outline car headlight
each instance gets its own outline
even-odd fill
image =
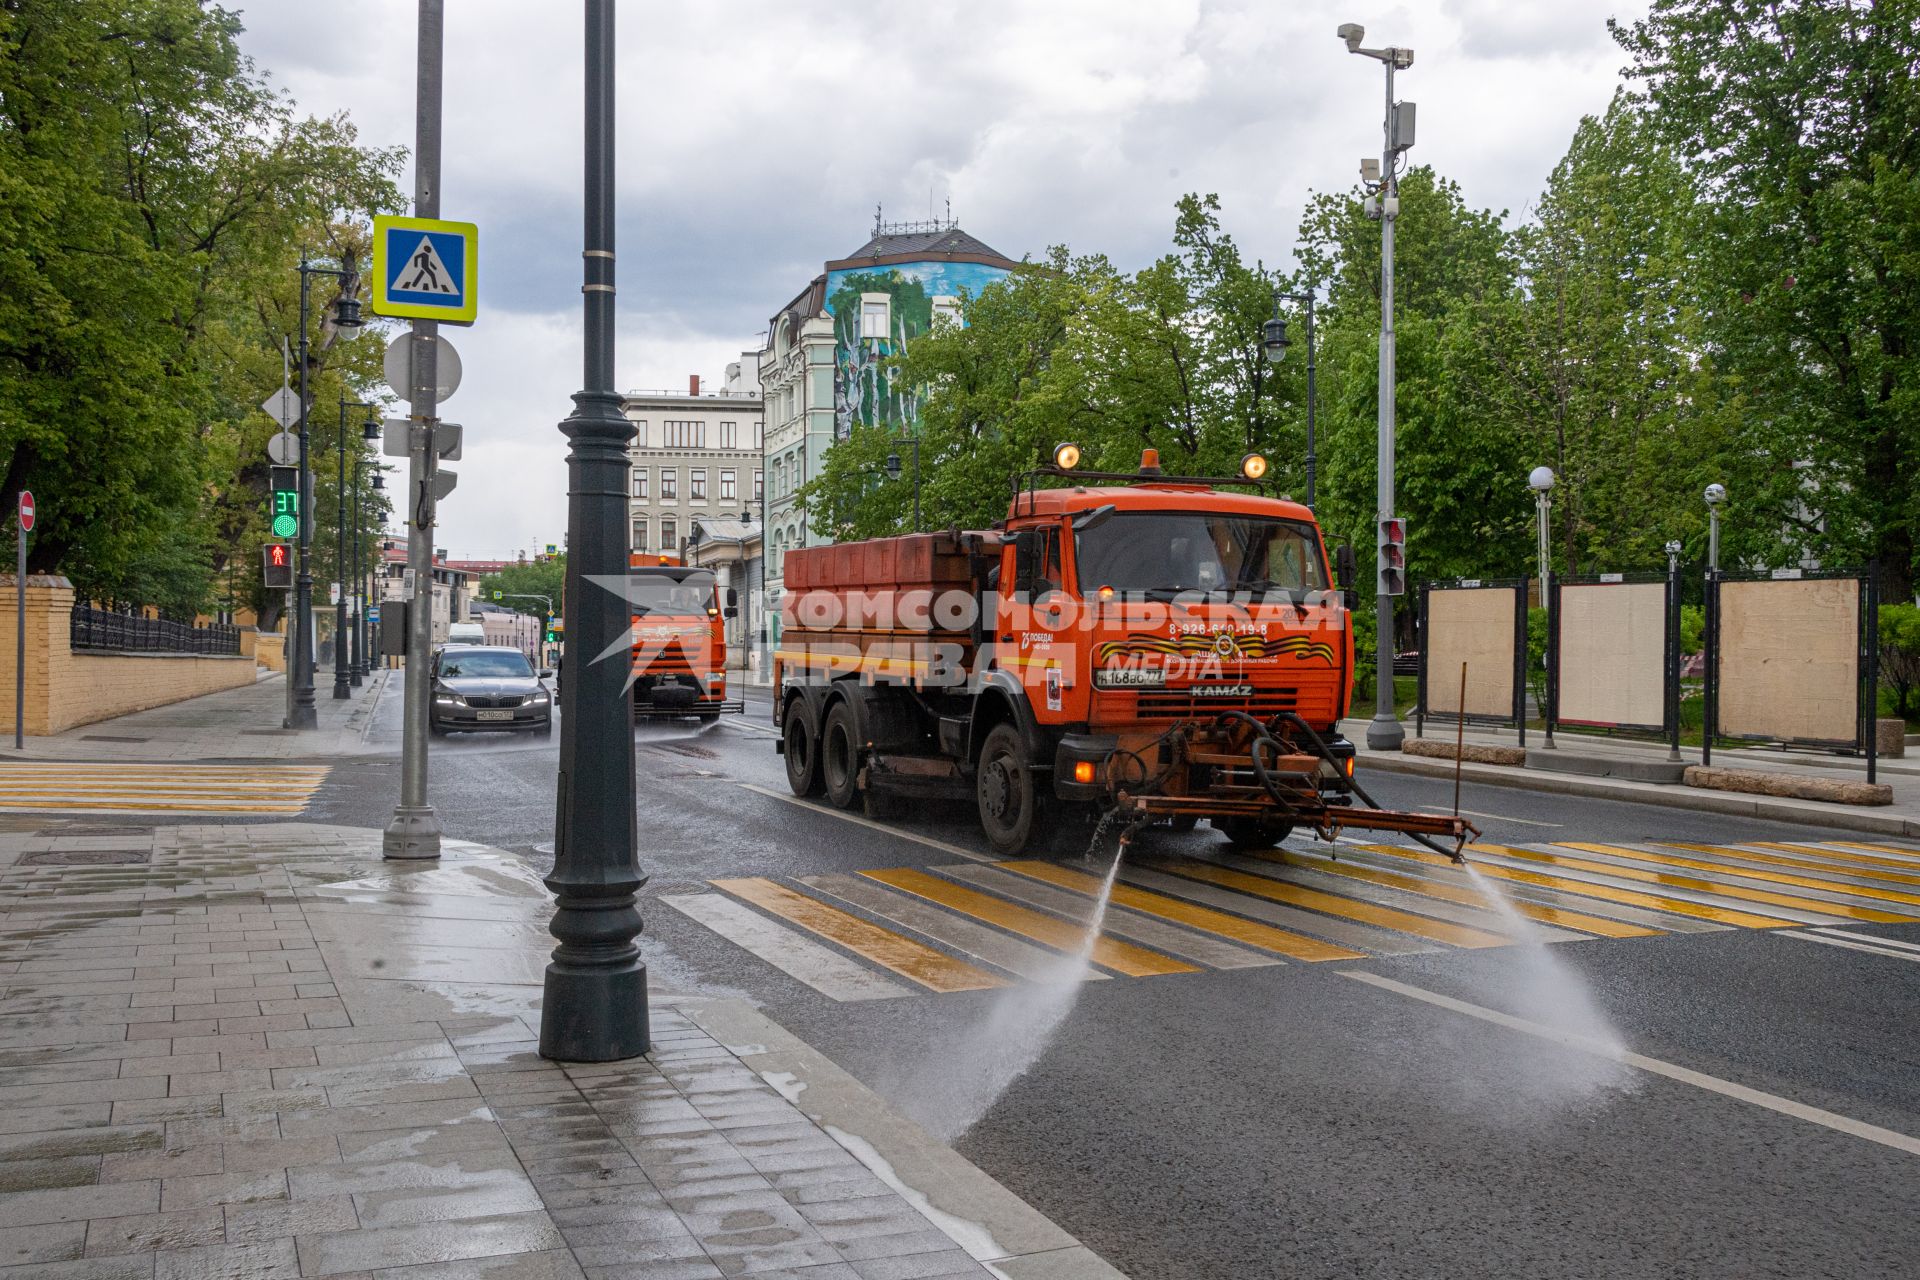
[[[548,701],[550,697],[550,692],[543,686],[536,688],[531,697],[531,701],[541,702]]]
[[[433,699],[436,704],[448,706],[460,706],[465,705],[465,699],[459,695],[446,692],[438,692]]]

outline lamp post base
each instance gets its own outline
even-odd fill
[[[1404,727],[1393,715],[1377,713],[1369,723],[1366,732],[1366,745],[1370,751],[1400,751],[1406,738]]]
[[[317,729],[317,710],[312,704],[302,705],[297,703],[286,719],[285,727],[292,730],[300,730]]]
[[[350,674],[350,682],[351,686],[357,688],[363,686],[363,674],[360,670],[356,669]]]
[[[442,830],[432,806],[413,808],[398,806],[383,835],[383,858],[390,860],[430,860],[439,858]]]
[[[351,698],[351,694],[348,677],[343,675],[336,677],[333,686],[332,697],[336,700],[346,700]]]
[[[636,957],[630,964],[612,969],[598,966],[578,967],[553,962],[546,968],[538,1054],[549,1060],[583,1062],[617,1061],[641,1056],[651,1050],[646,965]]]

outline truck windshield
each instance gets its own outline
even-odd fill
[[[687,616],[704,614],[715,601],[715,576],[710,570],[678,567],[630,569],[626,590],[633,615]]]
[[[1199,512],[1118,512],[1114,518],[1075,535],[1079,587],[1087,595],[1107,586],[1120,593],[1246,592],[1258,595],[1279,590],[1292,594],[1324,590],[1328,580],[1317,537],[1310,524],[1280,519]]]

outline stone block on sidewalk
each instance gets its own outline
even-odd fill
[[[1473,763],[1521,767],[1525,765],[1527,753],[1524,748],[1482,744],[1467,743],[1459,750],[1459,758],[1468,763]],[[1434,739],[1408,738],[1401,747],[1403,754],[1451,760],[1456,757],[1455,743]]]
[[[1683,780],[1690,787],[1853,805],[1881,806],[1893,803],[1892,788],[1888,785],[1756,770],[1743,770],[1704,766],[1689,766]]]
[[[1896,717],[1884,717],[1876,720],[1877,740],[1877,754],[1884,758],[1901,758],[1905,756],[1907,726],[1904,719]]]

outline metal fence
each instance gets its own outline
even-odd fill
[[[102,651],[220,655],[240,654],[240,630],[237,626],[217,624],[199,627],[184,623],[101,610],[78,603],[72,609],[70,625],[70,648],[75,651]]]

